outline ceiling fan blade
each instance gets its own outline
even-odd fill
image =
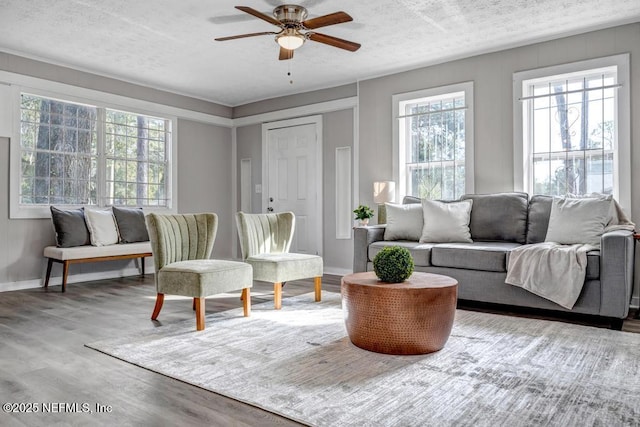
[[[216,41],[224,41],[242,38],[258,36],[265,35],[270,35],[277,34],[277,32],[261,32],[257,33],[251,33],[233,36],[215,38]]]
[[[285,60],[292,59],[294,54],[294,50],[291,50],[280,47],[279,58],[279,60]]]
[[[302,25],[307,29],[314,29],[326,26],[352,21],[354,19],[349,15],[342,11],[333,13],[304,21],[303,20]]]
[[[277,26],[282,26],[282,23],[276,19],[252,8],[244,6],[236,6],[235,8],[244,12],[252,15],[258,18]]]
[[[335,37],[323,34],[317,33],[307,33],[306,36],[311,40],[343,49],[348,50],[353,52],[358,50],[361,46],[360,44]]]

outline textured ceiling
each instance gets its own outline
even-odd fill
[[[371,0],[367,1],[303,0],[298,3],[308,8],[310,18],[342,10],[354,17],[353,22],[323,28],[316,31],[361,43],[361,49],[354,53],[309,41],[295,52],[294,60],[279,62],[277,45],[271,35],[216,43],[213,38],[246,33],[278,30],[274,26],[235,9],[236,5],[249,6],[268,14],[282,1],[270,0],[0,0],[0,51],[16,54],[232,106],[263,99],[338,85],[457,58],[640,20],[640,0]]]

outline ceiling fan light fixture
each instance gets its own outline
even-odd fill
[[[294,29],[286,29],[284,32],[276,36],[276,41],[282,48],[290,50],[294,50],[302,46],[305,40],[305,37]]]

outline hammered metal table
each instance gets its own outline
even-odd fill
[[[407,355],[431,353],[443,348],[450,334],[454,320],[457,298],[457,281],[450,277],[436,274],[415,272],[403,283],[388,283],[379,281],[374,272],[352,274],[344,276],[341,282],[342,304],[346,326],[350,340],[356,346],[374,352],[398,355]]]

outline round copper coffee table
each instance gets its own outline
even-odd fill
[[[454,320],[457,298],[457,281],[450,277],[436,274],[415,272],[403,283],[391,283],[381,282],[373,272],[351,274],[344,276],[341,282],[342,304],[347,331],[351,342],[358,347],[375,352],[399,355],[423,354],[437,351],[443,348],[450,334]]]

